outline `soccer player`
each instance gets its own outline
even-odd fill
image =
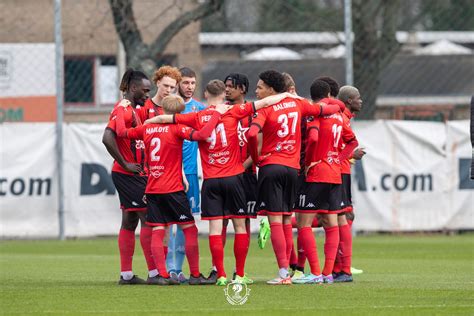
[[[310,115],[318,116],[332,114],[339,110],[338,101],[331,105],[323,102],[313,105],[306,100],[292,96],[259,111],[256,118],[252,121],[248,136],[250,152],[253,160],[257,162],[260,167],[258,177],[258,204],[260,211],[259,215],[267,215],[270,223],[272,244],[279,268],[279,277],[267,282],[269,284],[291,284],[291,279],[288,272],[289,262],[293,241],[292,236],[291,216],[296,194],[296,187],[301,141],[300,121],[302,117]],[[261,99],[285,91],[284,76],[275,70],[260,72],[256,90],[257,99]],[[258,153],[258,147],[257,134],[262,130],[263,136],[261,154]]]
[[[239,121],[238,126],[238,134],[241,157],[245,171],[243,175],[244,181],[244,188],[246,199],[247,211],[245,223],[247,233],[250,239],[250,218],[256,218],[255,206],[256,204],[256,192],[257,186],[256,167],[251,158],[248,151],[247,140],[247,135],[252,116],[247,116]],[[237,73],[231,73],[224,79],[225,87],[225,98],[228,104],[242,104],[246,103],[245,96],[248,92],[249,84],[248,78],[245,74]],[[224,221],[223,232],[223,243],[225,247],[226,221]]]
[[[331,115],[325,115],[307,123],[308,141],[306,155],[306,180],[300,189],[298,207],[295,211],[300,213],[298,220],[298,235],[311,268],[311,273],[302,278],[297,279],[294,283],[333,283],[333,277],[332,272],[340,238],[339,231],[339,226],[347,225],[346,219],[341,208],[342,199],[341,168],[340,162],[348,157],[358,144],[353,132],[343,124],[342,112],[343,106],[340,111]],[[321,274],[314,235],[311,226],[315,213],[323,213],[323,226],[326,234],[324,250],[325,256],[324,268]],[[311,96],[314,101],[327,96],[327,84],[320,80],[315,80],[311,86]],[[343,151],[339,152],[341,140],[347,143]]]
[[[352,233],[351,229],[354,216],[352,204],[351,187],[351,166],[350,159],[360,160],[365,154],[364,148],[357,148],[348,159],[341,161],[342,172],[342,201],[344,204],[344,211],[347,221],[347,225],[339,226],[340,241],[339,246],[338,253],[333,271],[334,282],[352,282],[351,260],[352,254]],[[345,103],[346,108],[343,113],[343,124],[345,124],[347,129],[351,129],[350,120],[354,117],[356,113],[360,111],[362,106],[362,100],[358,89],[352,86],[344,86],[339,89],[338,99]],[[343,150],[347,143],[342,142],[340,149]]]
[[[292,248],[289,260],[289,265],[290,265],[292,281],[304,275],[304,266],[306,259],[303,251],[301,245],[297,242],[298,256],[296,256],[295,248],[292,242]],[[297,192],[299,187],[304,180],[304,162],[306,142],[306,119],[301,120],[301,135],[300,166],[300,170],[298,175]],[[283,72],[282,74],[284,78],[285,82],[285,90],[292,94],[297,95],[295,82],[293,78],[290,74]],[[292,217],[292,228],[296,228],[296,217],[299,215],[296,212],[295,217]]]
[[[246,227],[250,238],[250,218],[256,218],[256,208],[255,208],[257,197],[256,191],[257,187],[256,166],[252,159],[248,150],[248,146],[247,135],[253,116],[247,116],[239,121],[238,126],[238,137],[242,163],[245,170],[244,175],[244,187],[246,198],[247,210]],[[249,88],[249,82],[247,77],[245,74],[235,73],[231,73],[224,79],[225,87],[225,96],[228,103],[233,105],[246,103],[245,98]]]
[[[317,80],[321,80],[325,82],[329,85],[330,89],[330,97],[333,98],[337,98],[340,88],[339,84],[338,83],[334,78],[327,76],[323,76],[316,79]],[[340,271],[342,262],[341,256],[342,252],[338,250],[335,263],[335,269],[336,271]],[[354,274],[359,274],[363,273],[363,270],[357,269],[353,267],[351,267],[351,273]],[[314,218],[317,222],[317,218],[321,216],[321,214],[316,214],[318,215]],[[352,214],[348,214],[349,218]],[[321,225],[321,223],[318,224]]]
[[[181,74],[178,68],[166,65],[161,67],[156,70],[153,76],[153,82],[157,88],[156,94],[145,102],[144,106],[139,108],[139,113],[142,120],[144,121],[149,118],[162,114],[163,114],[163,109],[161,105],[161,101],[167,96],[175,92],[178,84],[182,78]]]
[[[279,94],[259,101],[234,106],[225,114],[207,141],[200,141],[199,146],[204,178],[201,195],[202,203],[202,220],[209,220],[209,242],[213,262],[217,270],[216,285],[227,285],[227,279],[223,263],[224,253],[222,241],[222,233],[223,219],[229,218],[233,222],[235,234],[234,245],[234,254],[236,261],[236,282],[249,284],[254,282],[246,276],[244,270],[249,244],[249,239],[245,228],[246,208],[246,201],[243,186],[243,174],[244,170],[241,160],[237,130],[239,120],[255,113],[255,111],[265,106],[276,103],[285,98],[289,94]],[[150,122],[174,122],[186,125],[194,128],[198,128],[207,121],[214,110],[213,100],[222,100],[225,89],[224,82],[217,80],[213,80],[207,85],[206,90],[213,98],[207,99],[211,105],[203,111],[197,113],[179,114],[172,116],[159,116],[148,121]]]
[[[144,140],[149,166],[149,176],[146,191],[148,206],[146,219],[148,225],[153,226],[152,248],[153,258],[158,269],[159,275],[149,279],[147,283],[155,285],[169,285],[180,284],[178,280],[170,278],[166,269],[165,256],[163,249],[163,241],[166,227],[173,224],[181,225],[185,238],[185,252],[187,256],[191,273],[189,285],[202,285],[211,283],[199,272],[199,253],[197,236],[198,232],[190,208],[189,202],[184,192],[182,168],[182,147],[184,139],[193,140],[204,140],[209,137],[221,116],[227,109],[226,105],[218,105],[201,130],[197,131],[179,124],[170,125],[160,124],[152,124],[139,126],[135,128],[126,128],[123,117],[128,112],[133,110],[124,102],[118,111],[117,125],[118,135],[133,139],[140,139]],[[167,114],[172,114],[182,111],[185,107],[183,99],[175,95],[165,97],[162,101],[163,110]]]
[[[119,195],[120,205],[122,212],[122,221],[118,239],[121,267],[120,285],[137,284],[144,284],[146,281],[133,274],[132,263],[135,247],[135,232],[139,221],[141,222],[140,241],[149,271],[148,277],[153,277],[158,274],[151,253],[151,228],[145,224],[146,203],[144,197],[147,178],[144,169],[144,146],[142,141],[130,141],[129,139],[117,136],[116,125],[117,105],[110,115],[109,123],[103,134],[103,143],[110,154],[114,159],[112,170],[112,179]],[[125,99],[129,101],[132,107],[143,105],[147,100],[151,85],[146,75],[139,71],[128,69],[123,76],[120,87]],[[142,121],[135,110],[131,109],[125,117],[125,126],[130,127],[140,126]]]
[[[189,184],[188,190],[186,192],[187,197],[191,206],[192,214],[200,214],[199,206],[200,200],[198,176],[197,157],[198,144],[194,141],[190,141],[185,139],[183,145],[183,163],[185,176]],[[179,226],[174,225],[170,227],[170,237],[168,245],[168,255],[166,259],[167,267],[170,277],[178,280],[182,283],[186,282],[187,280],[182,270],[185,254],[184,239],[184,235]],[[185,100],[185,108],[182,114],[204,110],[205,105],[199,102],[193,98],[196,87],[196,75],[194,71],[188,67],[184,67],[179,69],[182,78],[178,84],[178,94]],[[175,234],[173,232],[173,226],[177,226]]]
[[[254,181],[250,173],[252,169],[251,167],[252,161],[248,159],[246,133],[248,130],[248,123],[252,118],[250,115],[238,121],[238,136],[241,156],[245,171],[243,175],[244,187],[245,195],[247,203],[247,209],[246,209],[248,218],[245,219],[245,224],[247,233],[250,241],[250,218],[252,215],[256,201],[256,195],[255,191],[256,187],[256,176]],[[243,74],[235,73],[231,73],[224,79],[225,91],[225,99],[227,103],[232,105],[245,103],[245,96],[248,90],[249,84],[247,76]],[[229,222],[228,218],[223,220],[222,239],[223,248],[225,249],[228,222]],[[217,279],[217,270],[215,265],[213,264],[209,277]],[[210,93],[210,91],[205,91],[206,99],[213,94],[217,94],[217,91]],[[234,280],[236,276],[236,271],[234,271],[233,278]],[[220,95],[215,102],[220,102]],[[208,100],[208,104],[212,104],[213,101]],[[253,182],[255,185],[253,188]]]
[[[325,82],[329,85],[330,89],[330,94],[329,94],[331,98],[337,98],[337,96],[339,92],[340,87],[338,82],[333,78],[328,76],[324,76],[314,79],[316,80],[320,80]]]
[[[153,83],[157,89],[155,94],[152,98],[148,98],[145,102],[143,106],[137,107],[138,114],[142,122],[151,117],[164,113],[161,104],[163,99],[176,91],[177,85],[181,80],[182,76],[178,68],[167,65],[164,65],[156,70],[153,76]],[[169,229],[167,229],[165,236],[165,244],[164,248],[165,256],[167,256],[168,252]],[[150,237],[151,239],[151,232]]]

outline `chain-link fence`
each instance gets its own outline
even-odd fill
[[[295,78],[299,94],[309,97],[309,86],[315,77],[326,75],[333,77],[342,85],[346,84],[346,46],[344,32],[344,6],[350,4],[352,11],[350,27],[353,33],[353,78],[365,101],[362,118],[447,120],[468,117],[468,102],[474,88],[474,0],[399,0],[389,1],[367,0],[197,0],[193,1],[177,0],[156,1],[148,0],[63,0],[62,26],[64,49],[64,103],[67,120],[103,121],[119,96],[118,83],[127,65],[144,69],[149,73],[163,63],[194,68],[200,76],[198,82],[201,87],[210,79],[223,78],[231,71],[248,74],[252,88],[247,98],[256,98],[253,92],[259,71],[271,68],[289,73]],[[19,101],[23,97],[35,97],[34,104],[43,104],[45,95],[54,97],[54,31],[53,0],[8,0],[0,2],[0,51],[1,121],[30,120],[55,120],[53,107],[30,108]],[[13,55],[19,64],[13,64]]]
[[[360,90],[365,102],[361,118],[416,119],[441,120],[468,118],[468,105],[474,86],[474,0],[450,1],[401,1],[355,0],[351,1],[295,0],[260,1],[238,0],[227,1],[222,11],[204,20],[201,41],[206,62],[204,80],[222,76],[229,71],[241,71],[248,74],[254,85],[259,72],[265,69],[272,68],[290,73],[295,79],[300,94],[309,96],[309,86],[314,78],[324,75],[334,76],[341,85],[346,83],[345,69],[346,47],[344,32],[344,5],[351,4],[352,11],[353,53],[353,73],[354,83]]]

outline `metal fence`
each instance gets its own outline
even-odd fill
[[[147,63],[132,64],[132,54],[152,61],[153,67],[168,63],[178,66],[191,66],[201,73],[200,87],[209,79],[224,78],[229,71],[246,73],[254,86],[259,71],[270,68],[290,73],[295,78],[301,95],[309,96],[309,85],[316,76],[327,75],[336,78],[341,85],[352,83],[359,88],[366,102],[361,118],[389,118],[446,120],[468,117],[468,103],[474,87],[474,0],[399,0],[389,1],[367,0],[206,0],[197,1],[163,0],[158,8],[154,0],[87,0],[81,1],[63,0],[61,28],[63,32],[64,62],[64,103],[67,120],[104,120],[108,111],[119,97],[118,82],[127,65],[142,67]],[[0,3],[0,18],[4,26],[0,31],[0,76],[1,96],[22,96],[20,91],[9,94],[5,87],[10,84],[15,90],[26,90],[25,95],[54,95],[50,88],[55,74],[55,66],[49,66],[54,59],[50,51],[40,48],[39,43],[54,43],[54,1],[50,0],[7,0]],[[217,3],[216,12],[185,28],[176,34],[161,53],[157,54],[151,47],[168,25],[176,26],[184,14],[205,3]],[[13,106],[7,109],[2,104],[0,121],[25,120],[51,119],[51,108],[32,115],[26,107],[23,114]],[[23,54],[20,65],[12,65],[12,54],[6,46],[13,43],[33,45],[18,48]],[[129,44],[126,37],[117,35],[117,25],[127,26],[126,31],[144,41]],[[125,12],[121,20],[116,20],[110,6],[122,6],[118,12]],[[137,47],[151,53],[141,55],[129,47]],[[416,115],[414,107],[427,109],[423,115]],[[99,117],[86,117],[83,113],[102,113]],[[38,20],[26,18],[40,12]],[[125,47],[120,44],[119,37],[126,43]],[[352,38],[353,48],[347,43]],[[253,91],[247,97],[254,98]]]
[[[227,2],[222,11],[204,20],[201,41],[207,65],[204,75],[205,80],[221,76],[226,71],[244,69],[254,81],[259,71],[270,68],[287,72],[293,75],[301,94],[309,96],[309,86],[315,77],[328,75],[337,79],[341,85],[353,82],[360,90],[366,103],[360,117],[367,119],[375,118],[441,120],[467,118],[469,101],[474,87],[474,0],[450,1],[401,1],[355,0],[349,1],[289,0],[261,1],[238,0]],[[353,50],[344,33],[344,25],[353,35]],[[352,75],[347,58],[353,54]],[[344,16],[344,9],[351,9],[353,14]]]

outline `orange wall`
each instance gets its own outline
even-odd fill
[[[33,96],[31,97],[14,97],[0,98],[0,123],[5,122],[52,122],[56,121],[56,96]]]

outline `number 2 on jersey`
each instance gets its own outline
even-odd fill
[[[223,123],[219,123],[216,127],[212,132],[210,138],[210,143],[209,149],[214,149],[215,145],[216,145],[217,135],[218,134],[220,135],[222,146],[225,147],[229,144],[227,142],[226,135],[224,125]]]
[[[158,155],[157,155],[161,145],[161,141],[160,138],[153,138],[151,141],[151,147],[154,148],[151,152],[150,155],[151,161],[158,161],[160,160],[160,156]]]
[[[280,137],[284,137],[288,135],[289,133],[289,128],[288,124],[289,122],[289,118],[292,119],[291,124],[291,134],[295,134],[298,118],[298,112],[291,112],[287,114],[280,114],[276,122],[281,123],[281,129],[277,131],[277,135]]]

